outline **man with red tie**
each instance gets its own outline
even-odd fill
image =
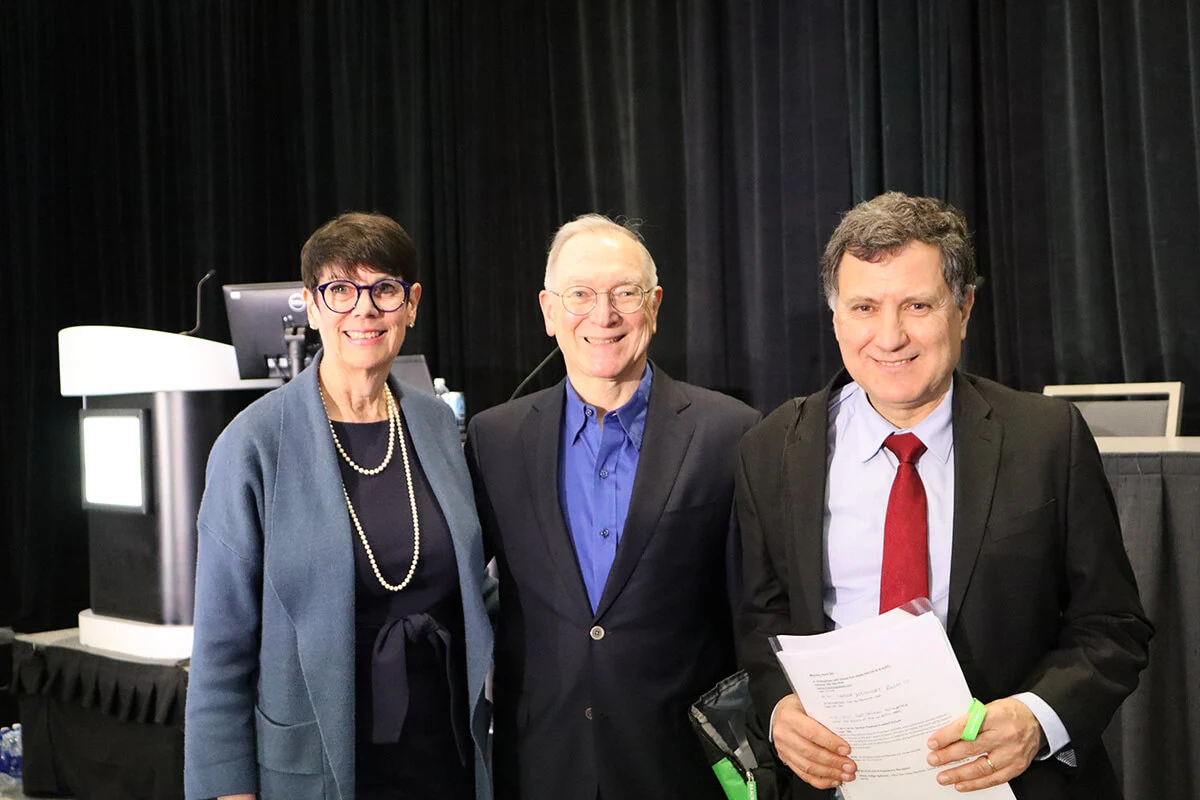
[[[784,404],[748,433],[741,444],[737,480],[746,577],[745,633],[740,649],[755,699],[782,761],[792,770],[795,799],[824,797],[833,788],[853,780],[857,766],[846,742],[805,714],[771,652],[771,635],[819,633],[869,618],[918,597],[928,597],[945,627],[972,692],[988,706],[982,729],[975,741],[962,741],[965,717],[929,734],[931,780],[968,792],[1010,781],[1019,800],[1120,799],[1121,791],[1100,738],[1112,714],[1137,684],[1153,629],[1143,612],[1095,442],[1075,407],[1063,401],[1021,392],[955,370],[975,299],[975,259],[965,221],[955,209],[940,201],[890,192],[847,212],[825,250],[821,272],[845,369],[825,390]]]

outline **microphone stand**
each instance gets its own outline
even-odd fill
[[[289,369],[287,380],[295,379],[303,369],[304,364],[307,327],[303,325],[295,326],[284,326],[284,341],[287,347]],[[285,317],[286,322],[291,318]]]

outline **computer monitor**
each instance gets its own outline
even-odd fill
[[[435,394],[432,378],[427,364],[423,354],[408,354],[397,356],[389,373],[395,378],[428,394]]]
[[[275,282],[223,286],[226,309],[229,322],[231,342],[235,349],[239,373],[242,379],[289,378],[288,348],[284,339],[285,327],[307,326],[307,314],[302,292],[302,282]]]

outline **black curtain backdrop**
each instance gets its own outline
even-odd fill
[[[1184,432],[1200,433],[1200,328],[1189,317],[1200,304],[1200,34],[1200,2],[870,0],[398,0],[349,4],[324,0],[176,0],[172,2],[13,0],[0,4],[0,262],[7,378],[0,396],[0,622],[31,630],[69,626],[88,600],[86,526],[79,504],[78,399],[59,397],[56,331],[80,323],[180,330],[193,326],[194,282],[211,266],[220,274],[205,290],[202,335],[225,337],[219,283],[297,279],[299,248],[315,226],[341,211],[364,208],[392,214],[413,233],[423,255],[424,303],[405,350],[422,353],[477,410],[501,401],[550,348],[536,305],[548,239],[558,225],[585,210],[641,218],[666,294],[652,354],[673,375],[739,395],[763,410],[822,384],[840,364],[817,274],[818,256],[840,212],[888,188],[944,196],[964,210],[976,232],[983,285],[964,354],[968,369],[1032,391],[1049,382],[1184,380],[1190,387]]]

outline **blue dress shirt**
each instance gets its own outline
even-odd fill
[[[572,540],[593,613],[597,610],[625,524],[638,464],[652,381],[652,371],[648,363],[633,395],[623,406],[606,414],[602,428],[595,408],[583,402],[568,379],[560,440],[558,489],[560,504]]]

